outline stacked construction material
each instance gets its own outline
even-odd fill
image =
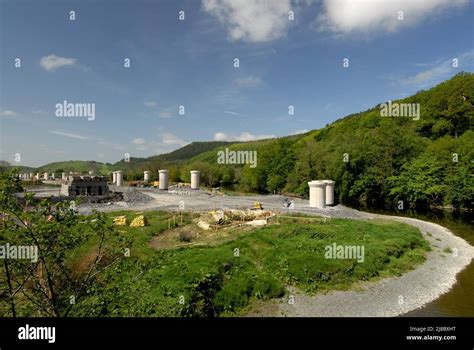
[[[147,223],[146,219],[144,215],[140,215],[136,217],[135,217],[132,222],[131,221],[130,227],[143,227],[147,225]]]
[[[123,226],[127,225],[127,220],[125,216],[118,216],[113,219],[113,225],[116,226]]]

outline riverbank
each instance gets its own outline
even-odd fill
[[[474,248],[461,238],[457,237],[449,230],[439,225],[415,219],[358,212],[363,215],[359,216],[369,220],[380,219],[388,219],[406,223],[419,228],[425,238],[430,244],[432,250],[427,253],[425,262],[413,270],[398,277],[385,278],[374,283],[365,283],[360,290],[337,291],[311,296],[305,294],[294,288],[288,288],[289,293],[294,296],[294,303],[290,303],[286,300],[277,300],[273,306],[261,305],[249,313],[250,316],[324,317],[387,317],[398,316],[419,308],[448,292],[456,282],[456,275],[468,265],[474,257]]]
[[[224,207],[237,208],[250,205],[255,201],[259,201],[264,208],[282,213],[294,212],[328,217],[369,220],[383,219],[404,222],[419,228],[425,238],[430,244],[432,251],[427,253],[425,262],[414,270],[398,277],[384,279],[374,283],[364,283],[358,291],[338,291],[322,295],[309,296],[295,289],[289,289],[290,294],[295,296],[295,303],[291,305],[285,300],[275,301],[276,305],[264,305],[261,309],[257,308],[251,311],[249,315],[276,316],[398,316],[419,308],[435,300],[450,290],[456,282],[456,275],[469,265],[474,256],[474,247],[444,227],[437,224],[412,218],[391,216],[365,212],[339,205],[323,209],[309,208],[307,199],[291,198],[295,209],[284,208],[285,197],[277,195],[229,196],[213,196],[205,191],[199,191],[183,196],[155,190],[145,190],[141,192],[150,196],[153,200],[135,209],[146,210],[179,210],[179,201],[184,201],[187,210],[207,210]]]
[[[79,205],[80,212],[87,213],[92,209],[103,211],[110,211],[119,208],[129,210],[155,210],[178,211],[180,202],[185,203],[185,210],[201,211],[224,207],[233,208],[249,207],[254,201],[258,201],[267,209],[282,213],[291,212],[328,217],[369,220],[394,220],[407,223],[420,229],[424,237],[430,244],[432,251],[427,253],[425,262],[412,271],[406,273],[400,277],[388,278],[372,283],[363,283],[358,290],[333,292],[309,296],[295,289],[289,289],[290,294],[295,297],[295,304],[288,304],[287,299],[266,303],[251,310],[249,314],[255,316],[396,316],[419,308],[447,293],[456,282],[456,275],[468,265],[474,257],[474,247],[442,226],[424,221],[405,217],[397,217],[363,212],[340,205],[323,209],[308,208],[308,200],[293,198],[294,210],[284,207],[285,197],[276,195],[230,196],[215,196],[205,191],[194,191],[190,194],[182,195],[156,190],[141,190],[141,194],[150,196],[150,200],[142,203],[122,202],[110,205],[98,204],[93,207],[89,205]]]

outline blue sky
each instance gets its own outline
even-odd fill
[[[17,153],[21,154],[21,165],[37,166],[54,161],[78,159],[116,162],[128,153],[133,157],[143,157],[170,151],[193,141],[218,140],[246,140],[281,136],[322,127],[345,115],[367,109],[381,102],[406,96],[430,87],[461,71],[474,71],[474,2],[467,0],[394,1],[390,0],[166,0],[102,1],[0,0],[0,112],[1,140],[0,159],[13,163]],[[96,118],[60,118],[55,115],[55,105],[64,101],[75,103],[95,103]],[[288,115],[289,105],[295,106],[295,115]],[[180,10],[185,11],[185,21],[178,20]],[[130,58],[130,68],[124,68],[124,58]],[[343,68],[343,58],[349,58],[349,68]],[[240,68],[234,68],[234,58],[240,59]],[[452,67],[453,58],[459,59],[459,67]],[[185,106],[185,115],[179,115],[178,107]],[[15,58],[21,58],[21,67],[15,67]],[[75,11],[75,21],[70,20],[70,11]],[[294,11],[294,20],[289,20],[289,11]]]

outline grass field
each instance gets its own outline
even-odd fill
[[[176,229],[173,225],[172,214],[164,212],[145,212],[150,226],[138,228],[117,227],[118,234],[132,241],[129,257],[112,265],[99,275],[99,284],[89,290],[85,298],[78,300],[72,315],[81,316],[216,316],[237,315],[255,301],[281,297],[285,295],[285,286],[293,285],[309,293],[338,289],[354,288],[362,281],[388,276],[399,275],[423,261],[425,252],[430,248],[418,230],[408,225],[393,222],[334,219],[324,222],[319,219],[301,217],[293,219],[284,218],[263,228],[242,230],[238,228],[203,232],[195,239],[201,243],[197,246],[194,238],[190,240],[171,239],[168,249],[155,249],[149,244],[154,237],[169,234],[174,230],[195,230],[190,213],[183,214],[183,225],[179,216],[175,217]],[[334,243],[341,245],[364,245],[365,257],[363,263],[352,259],[325,259],[325,247]],[[71,266],[80,274],[87,266],[88,257],[96,250],[97,242],[90,241],[74,251],[71,257]],[[111,221],[113,216],[126,215],[130,221],[140,213],[124,212],[108,213]]]

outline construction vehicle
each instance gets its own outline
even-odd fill
[[[257,201],[256,200],[253,204],[252,209],[257,210],[262,210],[263,208],[263,207],[261,203]]]

